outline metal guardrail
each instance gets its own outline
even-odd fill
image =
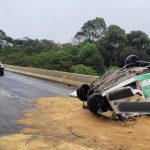
[[[90,83],[98,77],[98,76],[85,75],[81,74],[72,73],[59,71],[50,70],[34,68],[29,67],[25,67],[9,65],[5,64],[6,71],[7,70],[13,72],[22,74],[31,76],[39,78],[53,81],[63,83],[68,85],[77,86],[78,86],[85,83],[89,84]]]

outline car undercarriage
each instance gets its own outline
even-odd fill
[[[77,90],[77,95],[80,100],[84,102],[84,107],[88,108],[91,112],[95,114],[99,114],[103,115],[112,119],[118,119],[122,121],[132,116],[145,115],[149,115],[150,111],[144,111],[144,109],[141,110],[143,111],[138,111],[133,109],[129,111],[127,106],[125,110],[121,110],[123,105],[122,104],[126,103],[130,104],[131,103],[144,103],[148,104],[150,101],[150,64],[149,62],[141,61],[135,61],[137,62],[127,64],[122,68],[118,70],[114,71],[110,71],[101,76],[91,83],[90,85],[86,84],[81,85]],[[140,106],[139,109],[140,110]]]

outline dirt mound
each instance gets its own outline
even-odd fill
[[[29,125],[30,127],[23,130],[21,134],[1,137],[0,142],[1,147],[9,150],[10,147],[15,143],[16,147],[23,149],[41,149],[64,150],[68,149],[75,150],[133,150],[150,149],[149,139],[150,135],[150,117],[138,118],[137,123],[132,126],[126,127],[119,121],[115,121],[102,117],[97,117],[87,110],[82,108],[82,102],[76,99],[68,97],[50,97],[46,98],[41,98],[37,100],[34,104],[36,107],[36,109],[26,111],[23,115],[23,119],[17,121],[22,124]]]

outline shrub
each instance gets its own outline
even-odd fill
[[[98,75],[98,73],[91,67],[86,66],[82,64],[78,65],[73,65],[71,68],[71,72],[76,73],[82,74],[93,75]]]

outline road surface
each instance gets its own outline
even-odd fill
[[[74,89],[73,87],[69,87],[69,86],[52,82],[35,78],[18,74],[7,72],[6,71],[4,77],[0,77],[0,135],[4,134],[15,133],[17,132],[25,126],[21,125],[20,125],[16,123],[16,119],[17,120],[21,117],[21,113],[28,108],[32,108],[32,104],[28,102],[31,100],[39,97],[52,96],[65,96],[70,94]]]

